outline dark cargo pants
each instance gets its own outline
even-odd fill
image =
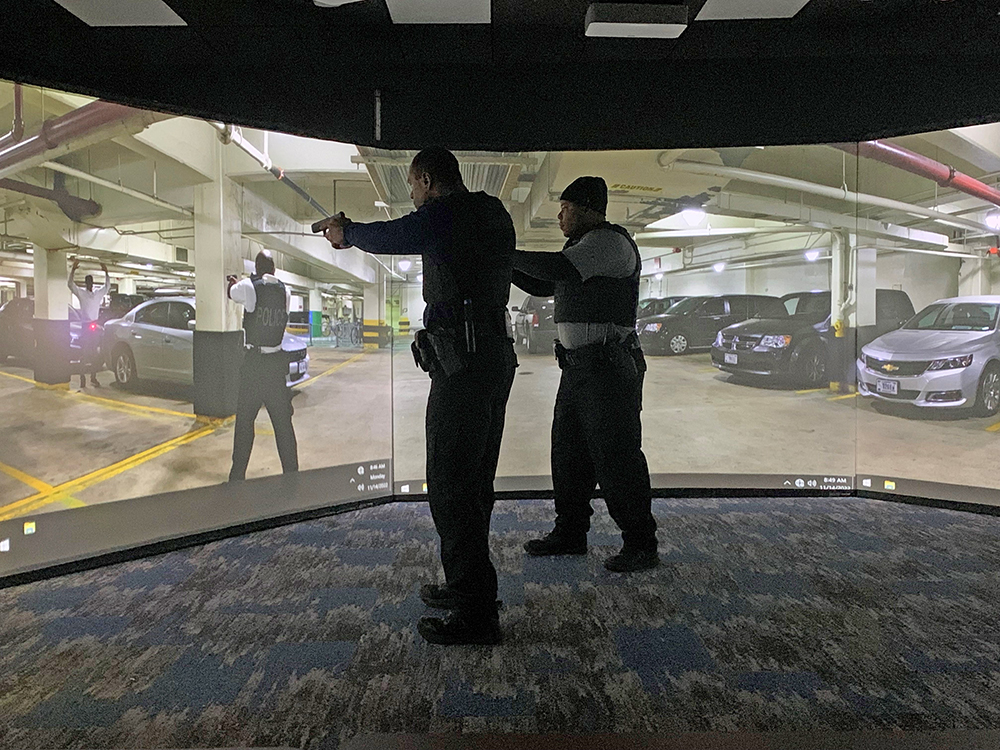
[[[643,375],[642,360],[620,344],[591,348],[592,356],[570,355],[579,361],[561,361],[562,373],[556,400],[552,430],[551,465],[555,498],[557,531],[571,536],[587,534],[593,512],[591,502],[596,485],[600,486],[611,516],[621,530],[625,547],[638,550],[656,550],[656,524],[651,512],[651,490],[647,461],[641,449],[641,424],[640,417]]]
[[[482,342],[470,366],[448,377],[439,372],[433,373],[426,413],[426,472],[430,510],[440,538],[441,558],[447,584],[454,592],[460,608],[472,614],[495,612],[498,576],[490,559],[488,539],[494,499],[494,483],[504,426],[506,406],[513,381],[516,361],[511,342]]]

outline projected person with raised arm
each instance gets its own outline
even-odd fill
[[[104,263],[99,264],[106,278],[103,286],[95,288],[93,276],[89,274],[85,276],[84,288],[75,283],[74,278],[80,264],[79,259],[75,259],[67,279],[68,288],[78,298],[82,326],[80,334],[81,355],[80,362],[80,389],[86,388],[86,374],[90,374],[91,386],[101,387],[96,375],[100,367],[100,328],[89,324],[98,321],[102,300],[110,291],[110,278],[107,267]]]

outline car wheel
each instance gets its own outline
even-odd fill
[[[974,409],[977,416],[992,417],[1000,411],[1000,368],[995,361],[986,366],[980,380],[976,397],[976,403]]]
[[[123,388],[128,388],[134,386],[138,380],[134,356],[127,346],[122,346],[116,350],[113,359],[113,366],[116,383]]]
[[[672,355],[680,355],[686,353],[689,348],[689,341],[685,335],[681,333],[675,333],[670,335],[668,342],[668,353]]]
[[[825,358],[818,347],[806,347],[798,353],[796,360],[795,375],[798,382],[809,387],[821,387],[826,374]]]

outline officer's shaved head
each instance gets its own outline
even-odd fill
[[[261,250],[255,257],[255,268],[257,275],[261,276],[265,274],[273,274],[275,271],[275,265],[272,257],[269,251],[265,250]]]

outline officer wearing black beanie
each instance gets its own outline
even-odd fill
[[[530,555],[586,554],[594,489],[599,485],[613,519],[622,531],[624,549],[604,562],[607,569],[617,572],[630,572],[655,567],[658,563],[655,521],[651,513],[651,489],[647,463],[641,448],[641,393],[645,364],[635,332],[641,262],[638,249],[627,230],[606,221],[607,185],[601,177],[583,176],[571,183],[560,196],[559,226],[568,240],[560,253],[515,251],[513,283],[531,295],[554,296],[558,340],[554,348],[562,371],[553,420],[551,458],[556,514],[555,529],[543,538],[529,541],[523,546]]]

